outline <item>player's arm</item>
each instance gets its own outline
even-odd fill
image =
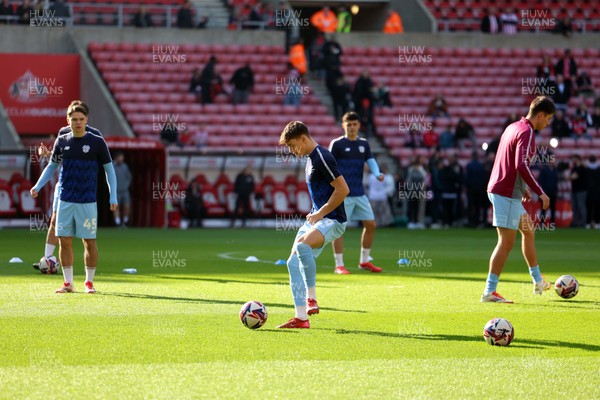
[[[349,189],[347,184],[343,176],[339,175],[338,177],[330,182],[330,184],[334,189],[334,190],[327,202],[317,211],[313,213],[307,215],[307,221],[312,225],[320,220],[341,205],[349,193]]]
[[[368,159],[367,160],[367,164],[373,176],[377,178],[378,181],[383,181],[384,177],[383,172],[382,174],[377,163],[375,159],[374,158],[370,158]]]
[[[39,192],[44,186],[52,177],[60,164],[62,155],[61,150],[58,144],[59,139],[57,138],[55,141],[50,161],[42,173],[35,185],[30,189],[30,193],[33,198],[37,198]]]
[[[539,196],[542,201],[542,207],[545,211],[549,206],[549,198],[545,193],[535,178],[530,168],[530,161],[531,152],[535,148],[534,143],[534,137],[533,133],[527,133],[529,134],[520,135],[517,144],[515,155],[516,158],[515,163],[517,171],[524,180],[527,185]],[[528,192],[526,192],[524,197],[526,201],[530,196]]]
[[[112,211],[116,210],[118,205],[117,196],[117,187],[116,174],[112,162],[108,162],[110,163],[103,164],[103,168],[104,168],[108,186],[109,186],[110,202],[110,208]]]

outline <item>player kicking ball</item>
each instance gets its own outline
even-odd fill
[[[379,181],[383,181],[384,176],[380,171],[378,165],[371,152],[368,141],[358,136],[360,128],[360,116],[355,112],[346,112],[342,118],[342,127],[345,134],[331,142],[329,150],[339,165],[340,170],[347,181],[350,191],[344,202],[347,219],[361,221],[363,226],[363,230],[361,238],[361,248],[359,269],[377,273],[381,272],[382,268],[377,267],[369,261],[370,252],[376,227],[374,213],[365,192],[363,184],[363,169],[366,162],[371,172]],[[338,274],[351,274],[344,266],[343,255],[343,237],[336,238],[332,245],[334,251],[335,267],[334,272]]]
[[[31,190],[32,197],[36,198],[43,187],[51,178],[61,164],[62,168],[59,178],[60,192],[56,215],[56,235],[59,239],[60,249],[59,253],[64,277],[64,285],[55,293],[69,293],[74,291],[73,280],[73,266],[74,260],[72,242],[74,236],[83,239],[86,279],[84,284],[86,293],[96,293],[93,283],[98,257],[98,251],[96,246],[97,216],[96,189],[99,163],[104,167],[110,192],[110,207],[113,211],[117,209],[115,172],[107,145],[103,139],[86,131],[89,109],[84,105],[71,103],[67,110],[67,120],[73,132],[58,137],[55,141],[50,161],[36,184]]]
[[[316,297],[316,259],[320,254],[325,246],[341,236],[344,232],[346,227],[346,216],[343,204],[345,197],[349,194],[349,189],[344,178],[339,171],[336,161],[328,150],[317,144],[311,136],[307,126],[298,121],[292,121],[286,126],[281,135],[279,143],[288,146],[291,152],[298,156],[308,156],[305,173],[307,183],[312,202],[311,212],[307,215],[305,223],[297,232],[287,264],[295,309],[295,317],[277,328],[310,328],[309,315],[318,314],[319,309]]]
[[[493,226],[497,227],[498,241],[490,259],[489,272],[481,302],[513,303],[496,292],[500,274],[516,240],[517,230],[521,232],[522,240],[522,251],[533,281],[534,293],[540,295],[551,287],[551,283],[544,280],[538,264],[535,245],[535,225],[522,205],[522,201],[530,201],[531,197],[527,185],[541,198],[544,211],[549,207],[549,198],[534,177],[529,167],[530,161],[536,154],[535,143],[535,131],[540,131],[548,126],[555,113],[555,105],[549,97],[540,96],[532,101],[527,116],[507,127],[501,137],[488,186],[488,196],[493,206]]]

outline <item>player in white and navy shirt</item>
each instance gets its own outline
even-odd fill
[[[277,328],[311,328],[307,316],[319,313],[319,309],[316,299],[316,258],[320,255],[325,245],[342,236],[346,226],[346,216],[343,204],[344,199],[349,193],[348,185],[338,169],[338,165],[329,151],[316,143],[310,134],[306,125],[298,121],[293,121],[288,124],[283,131],[280,138],[280,144],[287,145],[292,153],[298,156],[308,156],[305,173],[306,181],[312,202],[311,212],[307,215],[305,224],[298,230],[287,265],[295,308],[295,317]]]
[[[72,244],[73,236],[84,240],[86,280],[84,284],[86,293],[95,293],[93,282],[98,256],[98,252],[95,241],[97,228],[97,212],[96,193],[98,172],[100,163],[104,168],[110,192],[110,207],[113,211],[117,209],[116,190],[116,179],[114,169],[108,148],[103,138],[86,131],[89,109],[85,105],[72,103],[67,110],[67,119],[72,131],[58,137],[55,141],[50,162],[31,191],[32,197],[37,197],[40,190],[50,179],[59,166],[63,166],[59,175],[60,193],[56,216],[56,234],[59,238],[60,246],[60,259],[63,270],[64,284],[56,293],[73,293],[73,264],[74,260]]]
[[[360,116],[354,112],[347,112],[342,119],[342,125],[345,135],[336,139],[331,142],[329,149],[339,166],[342,173],[348,184],[350,192],[344,201],[344,206],[348,220],[362,221],[363,229],[361,240],[361,249],[359,269],[367,270],[378,274],[382,269],[372,264],[369,260],[370,252],[376,227],[374,213],[365,192],[363,184],[363,172],[364,164],[367,163],[371,172],[379,181],[383,181],[384,176],[380,171],[377,163],[372,155],[368,141],[358,136],[360,128]],[[335,266],[334,272],[338,274],[349,274],[350,272],[345,268],[343,258],[343,236],[333,242]]]

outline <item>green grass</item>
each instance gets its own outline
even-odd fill
[[[276,330],[275,326],[294,316],[286,267],[273,265],[274,260],[287,258],[294,234],[269,230],[99,230],[100,263],[96,279],[97,295],[83,295],[82,245],[76,244],[76,294],[57,295],[52,292],[61,285],[61,276],[43,276],[30,267],[43,248],[44,234],[26,231],[0,230],[0,398],[171,399],[297,399],[507,398],[520,399],[546,396],[588,399],[600,397],[600,236],[594,231],[563,230],[538,233],[538,251],[543,272],[549,280],[568,273],[577,277],[581,285],[577,298],[562,301],[553,291],[534,298],[530,279],[518,248],[514,249],[500,281],[499,292],[517,303],[513,305],[479,303],[489,257],[496,241],[494,230],[407,231],[403,230],[378,230],[373,251],[376,264],[385,268],[379,275],[358,271],[359,230],[350,228],[346,235],[346,263],[353,275],[335,276],[330,247],[318,260],[317,291],[322,313],[311,318],[311,330]],[[507,318],[515,327],[515,341],[507,348],[487,346],[481,335],[484,324],[495,317]],[[269,316],[266,326],[254,332],[243,327],[237,315],[242,304],[252,298],[267,304]],[[403,254],[411,254],[412,266],[401,268],[395,263]],[[240,261],[251,254],[265,262],[252,263]],[[12,256],[21,256],[25,264],[8,264]],[[137,268],[137,275],[122,274],[123,268]]]

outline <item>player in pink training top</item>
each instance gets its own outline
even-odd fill
[[[534,294],[541,294],[551,287],[551,283],[545,281],[539,269],[535,246],[535,225],[523,207],[522,201],[530,201],[531,196],[527,186],[539,196],[543,204],[543,209],[547,209],[550,201],[534,177],[529,167],[530,161],[535,154],[535,131],[539,131],[548,126],[555,112],[555,105],[549,97],[540,96],[532,101],[527,116],[509,125],[502,134],[487,190],[489,198],[493,206],[493,225],[497,227],[498,242],[490,258],[489,272],[481,302],[513,303],[496,292],[499,277],[516,239],[518,229],[522,234],[522,251],[534,283]]]

